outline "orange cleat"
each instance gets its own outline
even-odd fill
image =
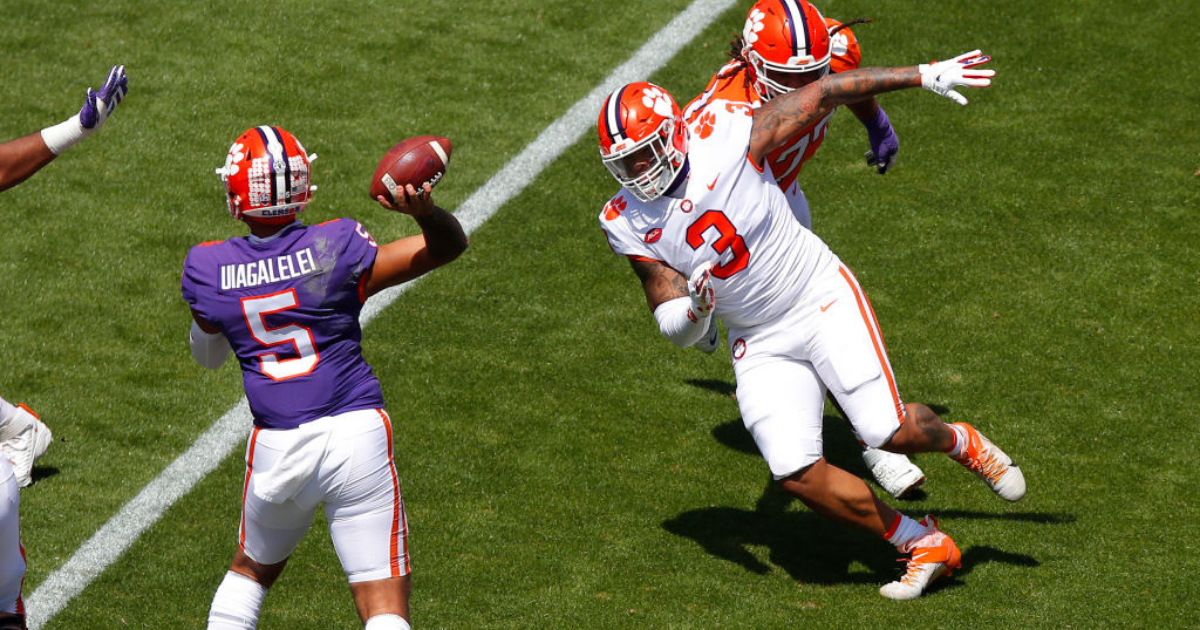
[[[1019,501],[1026,493],[1026,483],[1022,472],[1012,459],[968,423],[957,423],[953,425],[964,429],[968,437],[968,443],[961,456],[953,459],[968,468],[988,485],[997,495],[1009,501]]]
[[[899,600],[910,600],[919,597],[931,582],[943,575],[950,576],[953,570],[961,567],[961,553],[954,541],[939,529],[937,520],[930,514],[919,522],[927,527],[926,533],[920,538],[910,543],[912,558],[899,560],[907,563],[905,574],[899,580],[887,584],[880,588],[880,594],[887,598]]]

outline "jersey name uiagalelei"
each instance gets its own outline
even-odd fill
[[[265,284],[270,284],[303,276],[311,273],[317,269],[311,247],[299,251],[275,257],[242,263],[222,265],[220,270],[221,290],[228,290],[250,288]]]

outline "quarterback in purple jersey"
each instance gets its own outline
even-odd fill
[[[467,236],[453,215],[434,205],[428,184],[421,192],[409,184],[396,200],[377,199],[385,208],[413,216],[423,233],[379,246],[359,222],[343,218],[308,227],[295,218],[311,199],[309,155],[291,133],[277,127],[263,126],[248,130],[235,141],[219,174],[225,184],[230,215],[248,224],[250,236],[193,246],[184,264],[182,291],[194,314],[190,340],[194,358],[207,368],[218,369],[232,351],[238,360],[255,425],[247,444],[247,464],[238,551],[212,602],[207,623],[210,630],[255,629],[264,597],[309,527],[318,505],[323,505],[337,553],[349,581],[356,608],[367,630],[408,630],[410,584],[406,518],[392,451],[392,430],[378,381],[362,355],[359,315],[366,298],[384,289],[417,277],[458,257],[467,247]]]
[[[182,284],[184,296],[201,320],[218,325],[241,364],[244,386],[257,427],[287,430],[338,412],[384,407],[380,385],[362,356],[358,320],[363,301],[363,282],[375,262],[377,246],[359,223],[347,218],[312,226],[293,221],[268,240],[251,236],[195,246],[187,258]]]

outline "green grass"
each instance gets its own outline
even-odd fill
[[[902,604],[880,599],[875,588],[899,573],[890,545],[832,525],[768,487],[766,469],[740,424],[727,359],[676,350],[658,335],[629,266],[609,251],[595,218],[615,184],[599,164],[590,132],[477,232],[465,257],[415,287],[368,326],[363,344],[391,404],[414,553],[413,619],[418,628],[1199,627],[1200,606],[1195,415],[1200,406],[1199,231],[1200,45],[1188,25],[1200,22],[1200,4],[1149,8],[1107,0],[934,6],[849,0],[821,8],[834,17],[875,17],[857,30],[869,64],[904,65],[984,47],[1001,76],[966,109],[917,90],[881,97],[902,141],[897,167],[881,178],[864,167],[865,133],[847,112],[835,116],[824,148],[802,175],[817,231],[856,272],[875,304],[905,398],[940,405],[947,420],[975,422],[1020,461],[1031,486],[1026,500],[1008,506],[940,455],[918,456],[930,479],[925,498],[900,505],[909,514],[937,513],[963,547],[965,568],[928,597]],[[60,438],[36,471],[42,479],[22,494],[23,537],[29,553],[28,594],[241,396],[235,367],[209,372],[193,364],[186,347],[187,310],[178,292],[179,267],[190,244],[243,233],[225,214],[214,169],[240,131],[266,121],[286,127],[319,155],[308,222],[353,215],[383,240],[414,232],[412,221],[385,214],[365,198],[366,179],[386,147],[406,136],[437,132],[455,140],[454,164],[438,200],[452,209],[678,12],[685,2],[466,1],[447,7],[381,2],[78,3],[14,0],[0,28],[6,62],[0,138],[18,137],[67,117],[113,62],[128,64],[131,94],[106,128],[0,199],[0,395],[37,408]],[[228,458],[46,628],[199,628],[236,543],[241,453]],[[358,620],[320,517],[263,609],[262,629],[354,627]],[[684,101],[705,85],[750,4],[724,14],[654,78]],[[864,473],[839,420],[826,433],[830,459]]]

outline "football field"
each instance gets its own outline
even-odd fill
[[[974,3],[818,2],[828,17],[875,19],[855,28],[867,65],[911,65],[980,48],[994,57],[995,86],[966,92],[966,109],[920,89],[880,96],[901,141],[897,165],[882,178],[863,165],[867,134],[848,111],[834,116],[824,147],[801,175],[818,234],[856,271],[880,320],[904,399],[931,403],[947,421],[971,421],[1016,458],[1030,483],[1025,500],[1009,505],[943,455],[915,456],[929,478],[922,495],[897,506],[912,517],[935,513],[963,550],[964,567],[916,602],[885,601],[876,589],[902,572],[890,544],[827,522],[774,488],[738,413],[728,353],[681,352],[660,336],[629,265],[608,248],[595,217],[616,186],[596,155],[596,91],[617,77],[654,80],[686,102],[720,65],[752,2],[502,0],[447,3],[387,2],[62,2],[14,0],[5,4],[0,140],[21,136],[69,117],[114,62],[127,65],[131,93],[103,129],[0,200],[0,395],[38,410],[58,438],[20,497],[30,619],[42,628],[202,628],[211,598],[236,548],[247,419],[236,365],[205,371],[187,351],[188,310],[178,291],[182,261],[191,244],[245,234],[226,213],[216,169],[236,135],[259,123],[288,128],[313,152],[316,192],[305,222],[352,216],[384,242],[416,231],[413,220],[385,212],[365,195],[377,158],[403,137],[436,133],[455,141],[453,159],[435,197],[472,227],[472,246],[461,259],[373,306],[362,344],[389,401],[411,534],[414,628],[737,628],[1200,627],[1200,464],[1196,417],[1200,403],[1200,80],[1200,4],[1143,7],[1111,1]],[[316,629],[360,625],[321,514],[266,601],[259,628]],[[844,423],[827,413],[826,456],[857,474],[867,474]]]

